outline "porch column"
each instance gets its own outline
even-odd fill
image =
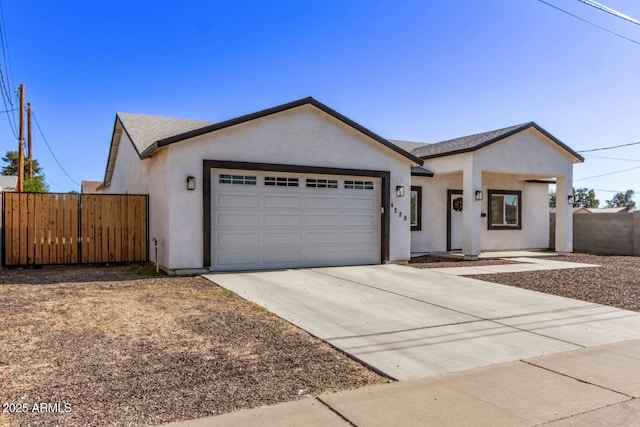
[[[568,197],[573,194],[572,187],[572,171],[564,176],[558,176],[556,180],[556,213],[555,246],[557,254],[567,255],[573,251],[573,205],[568,203]]]
[[[483,201],[475,200],[475,191],[482,191],[482,171],[474,163],[472,158],[468,165],[463,172],[463,253],[466,259],[477,259],[481,251],[481,209]]]

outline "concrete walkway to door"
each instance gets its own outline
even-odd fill
[[[207,274],[206,278],[265,308],[389,376],[400,380],[413,379],[609,343],[640,338],[640,313],[585,302],[433,271],[395,265],[377,265],[256,272]]]

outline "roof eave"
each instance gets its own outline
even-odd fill
[[[412,168],[411,172],[411,176],[419,176],[430,177],[434,177],[435,173],[429,170],[428,170],[421,167],[415,167],[417,168]]]
[[[499,141],[514,135],[527,129],[533,128],[558,145],[573,157],[576,161],[581,163],[584,162],[584,158],[565,144],[534,122],[528,122],[502,135],[490,139],[482,143],[470,148],[463,149],[429,155],[421,156],[423,160],[470,152],[478,150]]]
[[[146,158],[155,150],[164,146],[212,132],[285,111],[308,104],[317,108],[371,138],[404,157],[421,166],[424,160],[396,146],[386,139],[369,130],[363,126],[341,114],[311,97],[301,99],[246,115],[187,132],[176,135],[156,141],[152,150],[147,149],[142,153]]]
[[[159,147],[158,142],[156,141],[147,148],[140,153],[140,159],[143,160],[152,156],[152,155]]]
[[[534,122],[532,122],[532,126],[538,131],[553,141],[570,154],[576,159],[578,163],[584,163],[585,158],[558,139],[541,127]]]

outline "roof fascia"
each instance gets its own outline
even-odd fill
[[[530,128],[534,128],[574,157],[581,162],[585,162],[583,157],[534,122],[528,122],[502,135],[493,138],[483,143],[471,148],[464,149],[443,153],[433,154],[435,155],[422,156],[422,159],[428,159],[458,154],[475,151],[516,134]]]
[[[419,165],[423,165],[423,160],[396,146],[389,141],[318,101],[311,97],[307,97],[302,99],[235,118],[163,139],[159,140],[143,152],[141,158],[147,158],[157,149],[186,139],[195,137],[212,132],[285,111],[305,105],[310,104],[340,121],[371,138],[404,157]]]

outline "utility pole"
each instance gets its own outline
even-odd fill
[[[27,105],[27,138],[28,144],[27,142],[28,152],[28,174],[29,178],[33,178],[33,168],[32,161],[33,163],[32,150],[32,119],[31,104],[30,101]]]
[[[19,88],[19,103],[20,107],[19,116],[19,138],[18,161],[18,174],[17,191],[20,192],[24,191],[24,133],[24,107],[25,89],[24,84],[21,84]]]

